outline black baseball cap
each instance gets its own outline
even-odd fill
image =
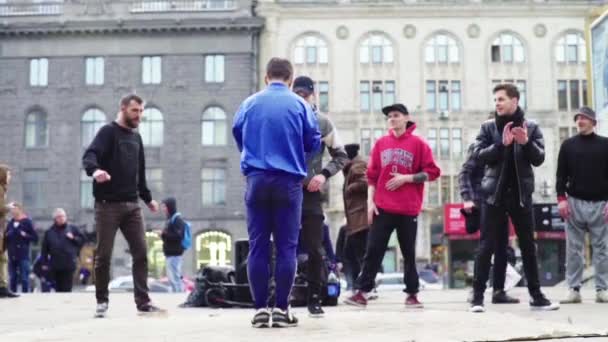
[[[309,77],[305,76],[298,76],[293,82],[293,92],[304,92],[307,96],[313,93],[314,93],[314,84],[313,80]]]
[[[396,103],[382,108],[382,112],[386,115],[393,111],[397,111],[405,115],[409,115],[409,113],[405,105],[398,103]]]

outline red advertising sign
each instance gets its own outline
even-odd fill
[[[480,233],[479,231],[474,234],[468,234],[466,231],[466,222],[465,217],[461,214],[460,209],[464,207],[462,203],[450,203],[444,205],[444,233],[450,237],[450,239],[458,240],[462,240],[479,238]],[[509,219],[509,237],[511,238],[515,236],[514,227]]]
[[[472,234],[468,234],[466,231],[466,222],[465,217],[461,214],[460,209],[464,207],[462,203],[454,203],[452,204],[446,204],[444,207],[444,233],[449,236],[458,237],[461,239],[475,239],[479,237],[479,232]]]

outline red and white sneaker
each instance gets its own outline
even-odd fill
[[[423,308],[424,306],[418,299],[416,294],[408,294],[405,301],[405,306],[408,308]]]
[[[350,305],[361,307],[366,307],[368,302],[366,297],[364,293],[360,291],[357,291],[354,295],[349,297],[344,300],[344,303]]]

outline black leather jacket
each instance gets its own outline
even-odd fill
[[[519,204],[523,207],[529,205],[529,200],[534,190],[534,174],[532,166],[539,167],[545,160],[544,141],[540,128],[535,122],[526,121],[528,134],[528,143],[523,146],[514,142],[509,146],[503,146],[502,141],[502,133],[498,128],[495,120],[488,120],[482,124],[480,132],[476,139],[474,151],[475,158],[481,163],[485,165],[485,170],[481,185],[482,194],[487,203],[494,205],[499,204],[501,194],[500,192],[506,179],[506,162],[510,153],[514,153],[516,177],[519,188]]]

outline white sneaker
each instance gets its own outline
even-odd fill
[[[596,293],[596,302],[599,303],[608,303],[608,291],[606,290],[598,290]]]
[[[572,289],[570,289],[568,295],[565,300],[560,301],[561,304],[577,304],[582,303],[582,297],[579,291]]]
[[[105,303],[101,303],[97,304],[96,309],[96,311],[94,317],[97,318],[105,318],[107,313],[108,308],[108,304],[107,302]]]

